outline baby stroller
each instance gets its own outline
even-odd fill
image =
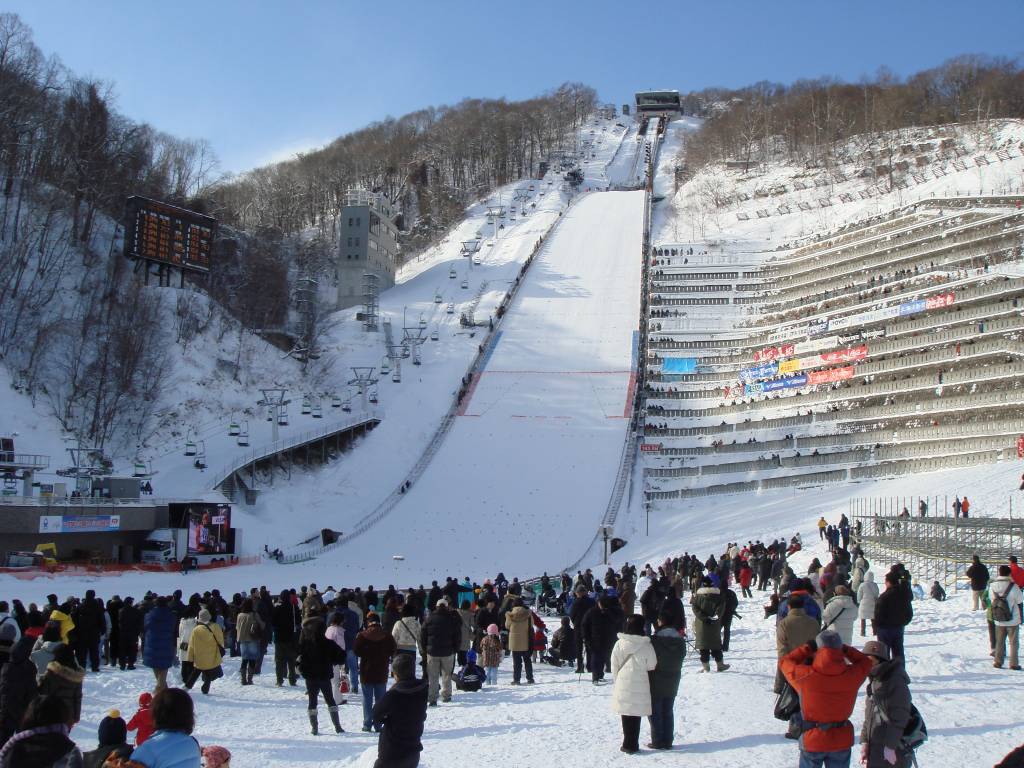
[[[550,617],[560,615],[562,607],[564,609],[564,602],[562,598],[557,596],[553,588],[549,587],[546,591],[541,594],[537,602],[536,612],[542,616]]]

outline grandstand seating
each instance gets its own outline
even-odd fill
[[[1024,432],[1024,340],[1024,280],[1014,276],[1024,253],[1024,197],[934,198],[764,255],[762,262],[748,254],[709,253],[694,244],[655,244],[651,250],[642,432],[646,442],[661,445],[644,453],[645,495],[653,501],[870,479],[992,462],[1016,457],[1016,437]],[[666,358],[692,358],[693,372],[675,373],[665,367]],[[714,318],[702,329],[702,318]]]

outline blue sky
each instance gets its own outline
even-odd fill
[[[236,172],[307,149],[388,115],[397,116],[424,106],[454,103],[465,97],[528,98],[570,79],[594,86],[603,100],[622,104],[641,88],[697,89],[713,85],[738,86],[761,80],[784,81],[828,75],[854,81],[884,65],[903,76],[964,52],[1014,56],[1024,53],[1020,32],[1024,6],[1017,0],[998,3],[902,0],[820,0],[813,2],[704,0],[700,2],[578,2],[520,0],[488,3],[438,0],[358,3],[339,1],[181,0],[171,3],[118,0],[8,0],[2,9],[20,14],[45,52],[56,54],[74,71],[113,83],[120,111],[176,135],[208,138],[220,159],[222,170]]]

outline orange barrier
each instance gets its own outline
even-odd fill
[[[66,575],[71,576],[96,575],[115,575],[130,572],[169,573],[181,572],[181,563],[151,564],[96,564],[84,562],[61,562],[56,565],[37,568],[16,568],[0,567],[0,574],[9,574],[21,579],[32,579],[46,575]],[[260,555],[237,557],[228,560],[202,564],[192,570],[202,571],[242,565],[252,565],[263,561]]]

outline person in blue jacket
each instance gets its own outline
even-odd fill
[[[144,639],[143,664],[152,669],[156,680],[154,695],[166,688],[167,671],[173,666],[175,655],[175,646],[177,635],[177,620],[168,603],[168,597],[157,597],[156,604],[145,614],[143,635]]]
[[[190,695],[184,690],[177,688],[164,688],[154,698],[151,706],[155,732],[143,744],[135,749],[130,759],[150,768],[201,768],[201,748],[192,734],[195,724],[194,706]]]

